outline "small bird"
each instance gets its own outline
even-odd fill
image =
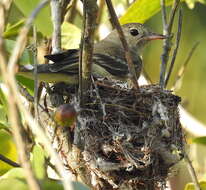
[[[94,45],[92,71],[92,75],[96,78],[107,78],[113,80],[127,81],[129,77],[128,65],[125,58],[124,49],[121,42],[118,34],[116,30],[113,30],[109,35],[99,42]],[[40,64],[37,66],[38,80],[46,82],[56,83],[61,82],[65,82],[69,84],[78,84],[79,63],[79,49],[72,49],[59,53],[48,55],[44,57],[54,62],[47,64]],[[162,39],[167,38],[163,35],[154,33],[149,31],[143,24],[137,23],[129,23],[121,26],[124,33],[135,68],[137,78],[139,78],[142,68],[142,61],[140,55],[144,46],[148,42],[152,40]],[[33,72],[33,68],[29,69],[25,67],[20,67],[18,74],[33,79],[34,77]]]

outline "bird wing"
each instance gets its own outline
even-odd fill
[[[77,49],[71,49],[73,50],[68,50],[64,52],[50,55],[46,55],[45,58],[46,58],[53,61],[54,63],[50,65],[49,70],[52,72],[62,72],[70,74],[78,74],[79,68],[78,70],[79,62],[79,50]],[[98,53],[94,53],[93,56],[93,64],[95,64],[101,67],[111,74],[112,75],[120,77],[128,74],[128,68],[126,63],[125,60],[120,59],[114,56]]]

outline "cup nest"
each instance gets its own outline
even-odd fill
[[[114,189],[125,190],[153,190],[157,188],[161,189],[165,188],[166,178],[171,171],[171,167],[177,163],[183,158],[184,148],[184,138],[179,119],[178,105],[181,101],[180,97],[173,95],[171,91],[163,89],[156,85],[141,86],[139,92],[121,87],[117,85],[113,87],[102,82],[98,82],[90,92],[87,103],[80,110],[75,127],[70,134],[70,139],[72,146],[77,146],[80,152],[81,167],[86,170],[84,183],[89,184],[93,189],[104,190],[110,190]],[[76,98],[70,98],[70,103],[76,105]],[[75,168],[72,170],[78,172]]]

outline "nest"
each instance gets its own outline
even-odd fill
[[[78,122],[72,134],[72,144],[78,147],[81,151],[81,157],[84,167],[87,171],[87,178],[90,182],[84,182],[91,185],[93,189],[110,190],[114,189],[125,190],[153,190],[156,188],[164,189],[165,185],[165,181],[172,166],[181,160],[183,156],[184,140],[179,119],[178,105],[181,101],[180,97],[173,95],[170,91],[162,89],[156,85],[140,86],[140,93],[117,86],[104,85],[103,83],[98,83],[94,89],[90,91],[89,101],[81,111],[78,117]],[[69,102],[75,104],[75,98],[71,98]]]

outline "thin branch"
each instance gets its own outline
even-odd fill
[[[38,80],[37,65],[37,33],[36,28],[33,24],[33,54],[34,70],[34,102],[35,118],[37,122],[38,120]]]
[[[201,190],[201,188],[198,182],[197,176],[194,168],[191,161],[188,156],[186,152],[184,155],[184,160],[186,161],[188,168],[189,171],[192,178],[193,184],[194,182],[195,190]]]
[[[165,0],[160,0],[161,9],[162,15],[162,19],[163,29],[166,29],[167,25],[167,16],[166,11]],[[166,34],[167,30],[164,30],[163,33]]]
[[[84,22],[83,20],[84,26],[84,31],[82,37],[82,46],[80,55],[80,59],[79,64],[80,62],[80,68],[82,68],[82,70],[80,70],[80,80],[80,89],[81,93],[79,94],[85,93],[87,92],[89,87],[90,87],[91,82],[92,62],[93,51],[94,39],[96,23],[97,9],[97,7],[96,0],[84,0],[83,2]],[[86,99],[81,96],[80,100],[82,104],[83,102],[83,98],[85,102],[85,100]]]
[[[161,1],[162,13],[163,30],[163,34],[169,37],[164,40],[163,41],[163,52],[161,56],[161,61],[160,78],[159,84],[161,88],[164,88],[165,86],[165,76],[167,67],[167,63],[169,59],[169,55],[171,48],[172,44],[171,39],[172,41],[171,34],[172,29],[175,13],[176,15],[177,8],[179,4],[180,0],[174,0],[174,3],[171,12],[168,24],[167,25],[166,15],[165,0],[159,0]]]
[[[180,40],[181,36],[182,26],[182,11],[180,8],[179,12],[178,23],[178,28],[176,40],[176,43],[172,58],[169,69],[168,73],[165,80],[165,88],[167,85],[172,72],[176,58],[179,47]]]
[[[9,102],[11,107],[10,108],[11,111],[13,107],[15,111],[16,109],[15,104],[17,104],[19,108],[19,109],[24,116],[25,120],[29,125],[29,126],[34,134],[39,137],[39,138],[49,154],[50,154],[52,159],[54,159],[57,168],[62,177],[63,183],[65,190],[69,190],[73,189],[71,185],[71,181],[68,178],[65,171],[64,167],[57,154],[54,150],[44,132],[41,128],[33,119],[31,115],[24,106],[20,100],[21,100],[20,96],[15,79],[15,64],[17,63],[18,59],[21,55],[25,46],[27,39],[27,35],[35,17],[38,13],[38,12],[50,1],[46,0],[41,2],[37,8],[33,11],[31,15],[28,19],[25,25],[21,30],[16,42],[14,49],[10,58],[7,70],[3,70],[6,72],[3,76],[4,80],[5,80],[9,90],[9,95],[8,99],[14,101]],[[11,117],[11,126],[19,127],[18,126],[16,122],[16,117],[15,113],[12,113]],[[6,67],[4,66],[6,66],[5,61],[0,63],[1,67],[1,69]],[[10,92],[10,91],[12,91],[12,97]],[[3,63],[5,64],[3,67],[2,65]],[[0,34],[0,40],[1,38],[2,34],[1,36]],[[12,124],[13,122],[14,124],[13,126]]]
[[[19,167],[21,166],[17,163],[13,161],[1,154],[0,155],[0,160],[6,163],[11,166],[15,167]]]
[[[53,29],[52,44],[52,53],[57,53],[61,51],[61,25],[62,15],[62,11],[61,7],[60,2],[59,0],[51,0],[50,4],[51,8],[51,12],[53,25]]]
[[[119,35],[119,37],[122,43],[124,49],[126,61],[127,61],[128,67],[129,72],[131,81],[132,81],[133,85],[136,90],[139,90],[138,80],[135,69],[131,56],[128,45],[123,32],[119,22],[113,6],[111,0],[105,0],[110,14],[111,20],[111,22],[114,28],[116,28],[117,31]]]
[[[192,57],[192,56],[194,53],[200,42],[196,42],[191,49],[187,57],[182,66],[179,70],[176,78],[172,88],[171,89],[175,91],[175,90],[177,86],[177,85],[182,78],[184,73],[185,73],[186,68],[188,64]]]
[[[180,3],[180,0],[174,0],[173,6],[170,14],[169,21],[167,28],[167,29],[169,33],[170,34],[172,30],[172,28],[174,21],[175,15],[177,11],[177,9]]]

